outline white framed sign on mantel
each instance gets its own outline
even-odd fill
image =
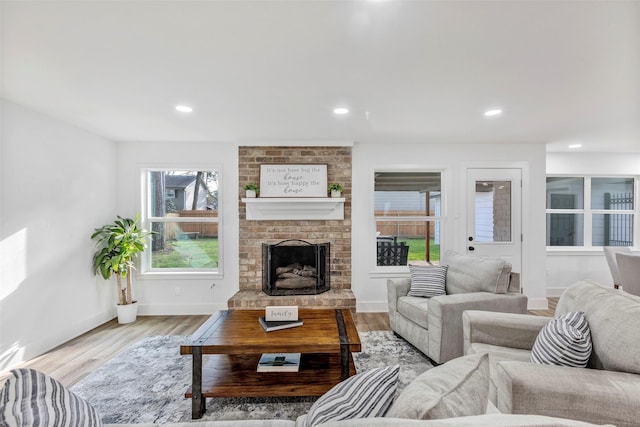
[[[327,197],[327,164],[264,164],[260,166],[260,197]]]

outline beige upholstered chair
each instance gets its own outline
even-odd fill
[[[620,275],[621,285],[624,291],[637,296],[640,296],[640,255],[627,254],[623,253],[617,253],[616,257]]]
[[[612,276],[614,287],[617,289],[621,284],[620,279],[620,275],[617,263],[616,256],[617,253],[624,253],[629,254],[631,252],[629,247],[615,246],[604,246],[603,249]]]

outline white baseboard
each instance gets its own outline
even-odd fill
[[[384,301],[366,301],[362,302],[360,301],[356,301],[356,312],[388,312],[388,301]]]
[[[548,308],[548,302],[547,298],[529,298],[528,300],[528,304],[527,309],[530,310],[547,310]]]
[[[562,294],[567,288],[568,287],[564,287],[560,288],[546,288],[546,293],[548,297],[560,297]]]
[[[195,304],[186,305],[156,304],[140,304],[138,308],[138,315],[144,316],[147,315],[210,315],[219,310],[227,310],[228,308],[226,301],[223,303]]]

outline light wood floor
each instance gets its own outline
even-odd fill
[[[46,353],[27,362],[20,366],[36,369],[55,378],[67,386],[72,386],[94,370],[143,337],[158,335],[191,335],[209,316],[205,315],[195,316],[139,316],[136,322],[125,325],[119,325],[115,319],[100,326]],[[391,330],[388,319],[387,313],[357,313],[355,317],[356,326],[360,332],[383,330]],[[534,315],[553,316],[558,298],[554,298],[549,300],[549,310],[530,312]],[[1,372],[0,377],[0,387],[6,378],[8,372]]]

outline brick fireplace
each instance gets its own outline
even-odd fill
[[[352,153],[351,147],[335,146],[284,147],[270,146],[247,146],[239,148],[239,216],[239,291],[227,301],[229,308],[236,309],[262,308],[268,305],[296,305],[302,308],[322,308],[331,307],[355,309],[355,298],[351,290],[351,187]],[[258,183],[260,179],[260,164],[327,164],[328,183],[336,182],[343,185],[344,209],[344,219],[327,219],[247,220],[246,205],[241,199],[244,195],[243,186],[247,183]],[[267,295],[262,289],[263,284],[262,271],[262,244],[273,245],[283,241],[297,239],[316,244],[329,242],[331,247],[329,265],[330,287],[328,291],[312,295]],[[290,202],[296,203],[293,197]]]

